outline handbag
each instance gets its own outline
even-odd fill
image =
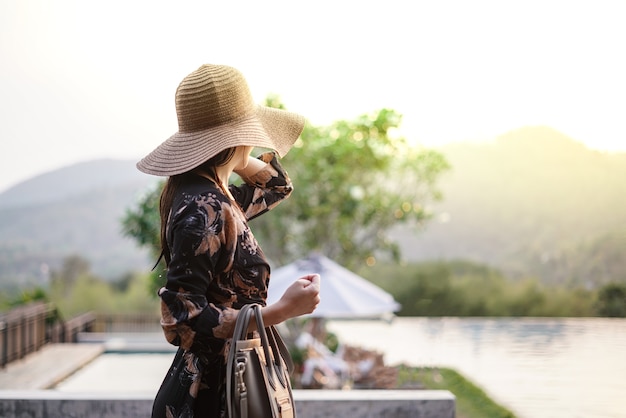
[[[293,364],[288,350],[278,332],[274,326],[265,327],[263,322],[260,304],[250,304],[244,306],[239,312],[227,360],[226,379],[227,408],[229,418],[296,418],[296,413],[289,373],[293,370]],[[253,313],[257,326],[258,338],[250,338],[248,328]]]

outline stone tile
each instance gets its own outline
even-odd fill
[[[28,355],[22,359],[9,363],[4,369],[0,369],[0,390],[49,389],[100,355],[104,352],[104,344],[68,344],[47,344],[36,352]]]

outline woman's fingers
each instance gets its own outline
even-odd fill
[[[311,275],[304,276],[297,280],[302,280],[305,285],[305,287],[310,287],[308,286],[312,285],[316,286],[318,290],[319,288],[321,279],[319,274],[309,274]]]

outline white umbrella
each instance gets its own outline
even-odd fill
[[[284,292],[295,280],[304,275],[316,273],[321,276],[321,286],[320,293],[321,301],[312,317],[331,318],[381,318],[399,310],[400,306],[390,294],[370,282],[322,255],[314,254],[304,259],[301,259],[272,271],[270,280],[268,304],[276,302]]]

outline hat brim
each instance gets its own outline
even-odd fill
[[[305,118],[298,114],[279,109],[262,106],[257,106],[254,113],[230,123],[220,125],[196,132],[185,133],[177,132],[162,143],[149,154],[137,163],[137,168],[144,173],[159,176],[172,176],[189,171],[226,149],[239,146],[247,146],[268,148],[276,151],[281,158],[288,152],[300,135],[304,127]]]

